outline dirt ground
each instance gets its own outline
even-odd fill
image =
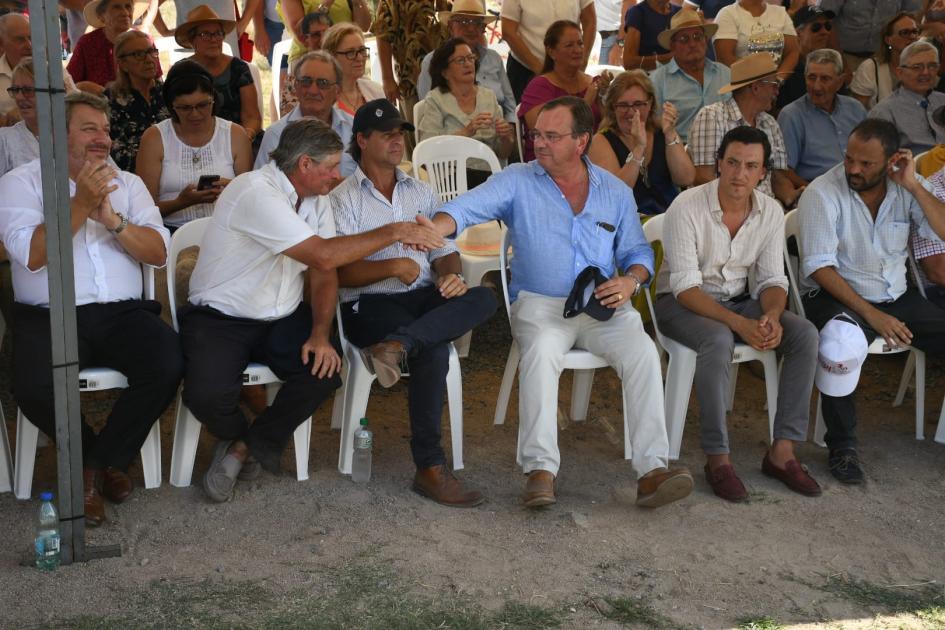
[[[798,451],[825,489],[817,500],[796,495],[759,473],[767,432],[762,379],[743,367],[730,423],[735,465],[752,493],[750,502],[735,506],[713,496],[701,473],[696,406],[693,400],[680,461],[691,468],[697,483],[692,497],[653,512],[636,508],[634,475],[622,457],[618,381],[610,369],[597,373],[588,422],[568,424],[561,432],[562,465],[556,506],[534,513],[520,506],[523,479],[515,465],[518,392],[514,392],[506,425],[492,426],[495,399],[510,339],[506,316],[502,310],[474,336],[471,355],[464,362],[464,479],[489,497],[483,506],[465,511],[438,506],[411,493],[405,385],[373,389],[368,412],[376,437],[373,479],[359,486],[337,472],[338,433],[329,428],[329,409],[319,409],[313,432],[309,482],[295,481],[291,446],[283,461],[287,474],[240,484],[233,502],[210,504],[199,487],[138,490],[126,504],[108,507],[108,525],[88,532],[89,545],[120,543],[122,557],[64,567],[47,575],[25,565],[38,500],[19,502],[10,494],[0,495],[0,531],[7,532],[0,553],[0,626],[5,627],[485,627],[641,627],[768,628],[807,624],[831,627],[945,627],[943,516],[945,445],[913,439],[913,398],[897,409],[891,406],[903,358],[869,358],[859,396],[861,450],[869,481],[864,487],[841,487],[827,474],[824,451],[808,442]],[[926,433],[932,435],[945,392],[942,361],[929,360]],[[55,486],[55,450],[40,449],[32,494]],[[161,421],[165,471],[169,468],[173,418],[169,411]],[[194,476],[198,482],[210,456],[211,440],[204,431]],[[561,406],[566,410],[571,377],[563,376]],[[107,406],[107,401],[89,399],[87,408]],[[449,445],[449,423],[444,421],[444,444]],[[131,474],[141,483],[137,464]]]

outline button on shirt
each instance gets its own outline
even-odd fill
[[[47,267],[32,271],[27,268],[32,236],[37,227],[44,223],[41,171],[39,160],[34,160],[9,172],[0,179],[0,231],[10,259],[16,301],[25,304],[48,307],[49,301]],[[98,222],[89,218],[72,238],[76,304],[104,303],[142,298],[142,276],[140,263],[130,255],[118,241],[117,237]],[[163,225],[160,213],[140,178],[130,173],[120,171],[111,184],[118,187],[108,196],[114,210],[123,214],[131,224],[153,229],[161,235],[166,249],[169,243],[169,233]],[[70,196],[75,195],[75,184],[70,178],[69,185]]]
[[[828,112],[812,104],[809,95],[805,95],[784,107],[777,119],[783,134],[787,155],[787,163],[804,180],[811,181],[839,163],[843,161],[848,138],[854,127],[867,116],[866,110],[860,102],[853,98],[837,94],[833,112]]]
[[[844,165],[840,164],[812,182],[805,190],[798,203],[802,286],[807,291],[818,286],[809,276],[820,268],[833,267],[855,292],[869,302],[886,302],[898,299],[906,290],[906,270],[910,229],[910,221],[916,225],[919,235],[938,242],[942,242],[931,228],[918,202],[906,190],[887,179],[887,191],[874,221],[869,210],[860,197],[846,182]],[[925,179],[918,179],[930,192],[933,188]]]
[[[270,162],[270,153],[276,149],[281,138],[282,132],[289,123],[304,118],[299,105],[295,105],[291,112],[271,125],[264,133],[254,165],[254,169],[259,169]],[[352,174],[357,166],[352,157],[347,151],[352,133],[353,118],[333,105],[331,127],[340,138],[344,148],[341,155],[340,171],[341,177],[346,177]]]
[[[945,93],[933,91],[926,96],[918,94],[900,86],[891,94],[877,103],[869,112],[869,116],[889,121],[896,126],[900,134],[900,145],[917,153],[927,151],[937,144],[945,143],[945,129],[932,120],[933,113],[945,104]]]
[[[719,89],[730,83],[731,72],[728,66],[708,59],[706,59],[702,84],[681,69],[673,58],[668,63],[661,65],[649,75],[653,84],[657,102],[661,107],[664,102],[671,102],[678,111],[676,129],[683,142],[687,142],[690,128],[699,110],[710,104],[731,99],[731,93],[719,95]]]
[[[398,169],[392,200],[388,200],[357,167],[353,176],[348,178],[333,190],[330,196],[337,232],[341,236],[363,233],[396,222],[414,222],[418,213],[432,218],[440,204],[439,197],[428,185],[408,176]],[[409,258],[418,264],[421,272],[412,284],[406,285],[394,276],[366,286],[353,288],[339,288],[339,295],[342,302],[356,301],[361,294],[388,294],[404,292],[433,284],[435,276],[431,264],[436,259],[459,251],[451,240],[445,246],[427,253],[416,251],[397,242],[366,257],[367,261],[381,261],[396,258]]]
[[[838,31],[838,39],[841,50],[847,51],[873,54],[881,38],[881,32],[887,21],[900,12],[918,13],[922,8],[923,4],[922,0],[820,0],[819,5],[822,10],[835,12],[836,16],[834,23]]]
[[[569,203],[551,177],[537,161],[511,165],[482,184],[442,206],[438,211],[449,214],[456,221],[458,234],[469,226],[499,219],[508,225],[514,255],[510,261],[511,271],[510,299],[514,301],[519,291],[523,290],[549,297],[567,298],[578,275],[589,265],[597,266],[606,277],[614,277],[617,265],[623,271],[634,265],[643,265],[652,276],[655,256],[642,231],[631,189],[610,173],[594,165],[585,156],[583,160],[589,174],[588,196],[582,211],[574,215]]]
[[[476,79],[479,86],[486,87],[493,91],[499,104],[502,108],[504,117],[508,122],[514,122],[516,103],[502,60],[497,52],[489,48],[479,45],[476,51],[479,56],[479,67],[476,74]],[[431,89],[432,81],[429,70],[433,52],[429,52],[422,60],[417,90],[420,99],[425,98]]]
[[[258,170],[242,174],[226,186],[217,201],[201,244],[200,253],[190,283],[189,301],[193,304],[212,307],[230,316],[261,320],[275,320],[291,315],[301,302],[307,265],[281,253],[315,235],[325,239],[335,237],[333,217],[327,195],[304,198],[296,211],[298,196],[292,184],[273,162]]]

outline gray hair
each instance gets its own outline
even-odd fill
[[[921,53],[930,51],[935,53],[936,62],[940,60],[938,49],[931,43],[927,41],[918,40],[905,47],[900,54],[899,66],[901,67],[906,65],[910,58]]]
[[[805,74],[808,72],[811,64],[832,64],[838,76],[843,74],[843,60],[841,54],[835,50],[825,48],[812,51],[807,55],[805,65]]]
[[[11,76],[19,74],[26,74],[35,80],[35,74],[33,64],[33,59],[30,55],[22,58],[18,64],[12,69]]]
[[[338,61],[329,53],[323,50],[309,51],[301,57],[300,57],[293,70],[293,76],[296,80],[300,77],[301,68],[306,62],[316,60],[328,64],[333,67],[336,77],[336,81],[339,85],[342,81],[342,70]]]
[[[66,95],[64,99],[67,131],[70,123],[73,110],[77,105],[85,105],[104,113],[106,118],[110,118],[110,113],[108,101],[102,97],[96,95],[89,92],[82,91],[78,91],[73,93]]]
[[[28,25],[29,21],[28,16],[22,13],[12,12],[0,16],[0,39],[7,37],[7,29],[10,23],[18,18],[24,20]]]
[[[283,173],[290,174],[296,170],[301,157],[307,156],[319,163],[329,156],[342,151],[343,145],[339,137],[328,124],[320,120],[312,118],[304,118],[289,123],[283,130],[277,148],[270,153],[269,157]]]

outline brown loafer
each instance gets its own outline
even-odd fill
[[[473,507],[482,503],[484,499],[483,495],[478,491],[464,488],[461,482],[454,477],[451,470],[445,465],[440,465],[418,469],[412,486],[413,491],[442,505],[453,507]]]
[[[814,497],[822,495],[822,490],[817,481],[810,476],[807,467],[794,459],[788,461],[783,469],[774,465],[766,454],[762,463],[762,471],[765,475],[776,479],[782,482],[790,489],[802,495]]]
[[[636,504],[641,507],[648,507],[652,508],[659,507],[686,497],[691,493],[694,484],[692,476],[688,470],[684,468],[653,470],[638,481],[638,486]]]
[[[735,472],[734,468],[729,464],[723,465],[711,470],[706,463],[704,470],[707,481],[715,494],[721,498],[734,502],[741,502],[748,498],[748,494],[743,484]]]
[[[537,508],[551,505],[556,503],[556,497],[554,491],[554,485],[555,477],[551,472],[543,470],[534,470],[529,473],[527,478],[523,500],[525,506],[529,508]]]
[[[112,467],[108,467],[103,471],[102,478],[102,495],[112,503],[119,504],[123,502],[131,495],[133,488],[133,483],[130,477],[126,473]]]
[[[84,509],[86,525],[90,527],[96,527],[102,524],[105,520],[105,511],[103,498],[98,489],[100,473],[98,469],[85,468],[83,471],[84,495]]]
[[[380,385],[386,388],[392,387],[401,377],[401,365],[406,355],[403,344],[398,341],[382,341],[361,351],[369,368],[373,370]]]

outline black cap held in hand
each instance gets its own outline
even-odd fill
[[[371,130],[388,131],[397,128],[414,131],[415,127],[401,117],[399,110],[389,100],[381,98],[370,101],[361,106],[356,112],[353,119],[352,134],[363,133]]]
[[[568,319],[583,313],[599,321],[608,321],[617,310],[603,305],[593,292],[596,287],[608,280],[596,266],[587,266],[578,276],[566,301],[563,316]]]

